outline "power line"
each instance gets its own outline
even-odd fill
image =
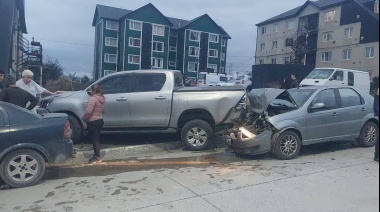
[[[83,43],[76,43],[64,41],[51,40],[47,39],[36,39],[34,40],[38,40],[50,42],[59,43],[73,45],[89,46],[93,46],[91,47],[95,46],[93,44]]]

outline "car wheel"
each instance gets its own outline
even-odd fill
[[[377,139],[379,139],[379,130],[378,126],[374,123],[373,122],[369,122],[365,124],[361,131],[360,137],[359,140],[359,145],[363,147],[373,147],[376,143]]]
[[[301,148],[301,142],[299,136],[294,132],[290,131],[286,131],[281,134],[280,135],[277,140],[274,149],[274,154],[278,159],[283,160],[289,160],[293,159],[298,156],[299,153]]]
[[[195,151],[199,151],[207,149],[212,142],[213,140],[213,130],[209,123],[205,121],[201,120],[192,120],[185,124],[184,128],[182,129],[181,136],[182,141],[189,150]]]
[[[83,132],[82,127],[78,119],[75,117],[71,115],[69,115],[68,118],[72,131],[72,135],[71,140],[72,140],[74,144],[80,143],[82,139],[83,135]]]
[[[41,154],[33,150],[27,149],[19,150],[9,153],[4,159],[1,163],[0,168],[0,175],[4,182],[11,187],[18,188],[31,186],[37,184],[43,176],[45,172],[45,161]]]

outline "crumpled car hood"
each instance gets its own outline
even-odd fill
[[[247,108],[249,108],[254,112],[260,114],[267,110],[267,109],[271,102],[275,100],[278,96],[287,91],[283,89],[263,88],[265,89],[254,89],[248,94],[249,104],[248,106],[247,104]]]

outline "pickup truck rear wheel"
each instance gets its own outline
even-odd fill
[[[205,121],[196,119],[198,120],[193,120],[186,123],[182,130],[181,135],[182,141],[189,150],[194,151],[199,151],[207,149],[209,147],[213,140],[213,135],[214,133],[212,128],[209,123]]]
[[[74,144],[80,143],[82,139],[83,135],[83,132],[82,127],[78,119],[72,115],[68,115],[68,119],[70,123],[72,131],[72,135],[71,140],[72,140]]]

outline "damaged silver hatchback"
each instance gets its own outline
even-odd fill
[[[272,152],[278,159],[287,160],[295,158],[299,153],[302,146],[333,141],[357,140],[361,147],[373,147],[379,136],[378,119],[374,116],[373,107],[374,98],[360,90],[352,87],[303,87],[298,89],[283,90],[279,89],[254,89],[247,95],[246,102],[246,108],[242,110],[238,118],[232,119],[234,127],[226,132],[226,141],[232,150],[240,154],[256,155]]]

